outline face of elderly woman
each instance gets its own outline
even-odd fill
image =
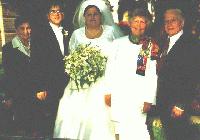
[[[101,24],[101,14],[97,9],[96,7],[92,7],[88,9],[87,10],[84,15],[85,19],[85,24],[88,28],[91,27],[99,27]]]
[[[18,36],[20,39],[21,40],[24,42],[28,41],[30,37],[31,32],[31,28],[29,23],[27,22],[22,23],[20,26],[17,27],[16,32]]]
[[[147,22],[144,17],[138,16],[131,18],[129,22],[130,22],[130,26],[132,34],[136,36],[140,36],[144,34],[145,31],[147,26]]]

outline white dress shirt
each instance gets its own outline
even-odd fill
[[[180,31],[176,34],[170,37],[170,39],[168,51],[167,54],[171,49],[172,47],[180,37],[183,33],[183,30]]]
[[[55,25],[51,23],[50,24],[51,28],[52,27],[54,34],[55,34],[59,44],[60,48],[62,54],[64,55],[64,47],[63,36],[62,31],[63,27],[59,26],[61,27],[58,27]]]

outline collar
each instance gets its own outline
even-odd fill
[[[168,38],[170,38],[170,43],[174,42],[175,43],[180,37],[183,33],[183,30],[180,31],[176,34]]]
[[[49,23],[51,27],[52,27],[53,31],[61,31],[61,33],[63,28],[64,27],[60,26],[59,27],[54,24],[50,22]]]
[[[12,44],[13,48],[16,48],[26,55],[30,57],[30,48],[23,45],[23,44],[19,38],[18,36],[14,37],[12,40]]]
[[[129,40],[134,44],[139,44],[140,40],[140,37],[133,35],[130,33],[128,36]]]

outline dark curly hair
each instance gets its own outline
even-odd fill
[[[30,25],[30,21],[29,18],[22,16],[17,16],[14,22],[15,29],[16,29],[21,25],[24,23],[29,23]]]

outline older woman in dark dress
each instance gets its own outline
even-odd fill
[[[23,17],[17,17],[15,21],[16,35],[12,40],[3,46],[2,53],[2,64],[5,71],[5,79],[4,81],[6,86],[5,89],[5,93],[8,98],[8,99],[5,103],[6,105],[11,104],[14,111],[14,119],[16,122],[16,131],[21,133],[19,134],[29,133],[25,131],[31,131],[30,127],[31,125],[31,103],[32,97],[31,86],[30,82],[31,82],[30,56],[30,39],[31,29],[30,24],[28,19]]]

